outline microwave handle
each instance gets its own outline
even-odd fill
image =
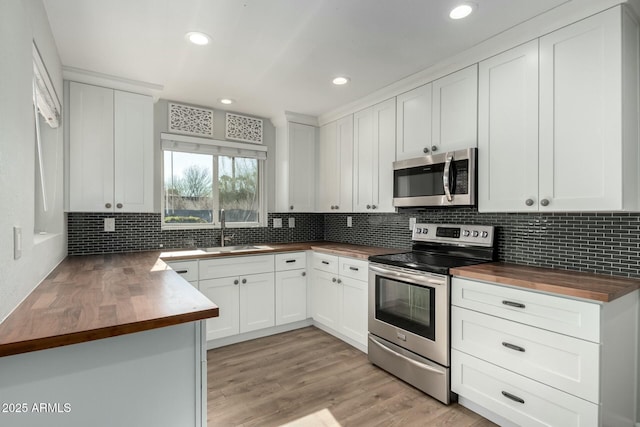
[[[445,163],[443,175],[443,181],[444,191],[447,199],[450,203],[452,200],[449,177],[450,177],[450,171],[451,163],[453,159],[453,155],[448,153],[447,152]]]

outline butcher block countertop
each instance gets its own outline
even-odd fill
[[[260,248],[253,250],[244,250],[240,252],[216,253],[212,253],[199,249],[170,251],[161,253],[161,258],[167,261],[171,261],[214,258],[230,256],[256,255],[274,253],[311,250],[339,256],[343,256],[367,260],[369,256],[404,252],[408,249],[397,249],[365,246],[341,243],[321,241],[313,241],[311,242],[281,243],[265,244],[255,245]]]
[[[159,252],[141,252],[124,254],[72,256],[65,259],[0,325],[0,356],[12,355],[149,330],[218,316],[218,307],[167,266],[159,257]]]
[[[634,291],[640,289],[640,280],[566,270],[561,270],[504,263],[487,263],[451,269],[451,274],[460,277],[491,282],[558,294],[570,297],[587,299],[599,302],[609,302]]]
[[[164,261],[184,260],[311,250],[366,260],[370,255],[403,252],[399,250],[319,241],[312,242],[259,245],[259,249],[228,253],[209,253],[199,250],[185,250],[160,253],[156,251],[103,255],[69,256],[0,324],[0,357],[46,349],[190,322],[218,316],[218,307],[171,269]]]

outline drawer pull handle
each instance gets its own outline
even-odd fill
[[[294,263],[297,261],[294,259],[289,259],[291,260],[287,260],[284,262],[289,263]]]
[[[351,266],[348,268],[353,271],[359,271],[359,268]]]
[[[329,262],[328,261],[324,261],[323,259],[322,264],[329,265]]]
[[[505,391],[501,391],[502,395],[508,398],[509,399],[519,403],[524,404],[525,402],[523,399],[510,393]]]
[[[513,350],[521,352],[525,352],[525,349],[522,347],[506,342],[502,342],[502,344],[503,346],[512,350]]]
[[[524,308],[526,307],[525,304],[520,303],[506,300],[504,300],[503,299],[502,304],[512,307],[519,308]]]
[[[180,274],[184,274],[188,273],[188,270],[175,270],[176,273]]]

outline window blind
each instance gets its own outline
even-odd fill
[[[166,133],[161,133],[162,150],[167,150],[225,156],[234,157],[241,157],[252,158],[260,160],[266,160],[267,156],[267,146],[258,146],[254,144],[217,140]]]

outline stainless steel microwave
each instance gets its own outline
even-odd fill
[[[433,155],[429,155],[411,159],[393,162],[393,189],[393,206],[398,207],[432,207],[455,206],[472,206],[476,204],[477,152],[476,147]]]

